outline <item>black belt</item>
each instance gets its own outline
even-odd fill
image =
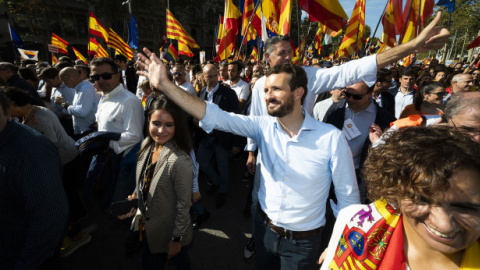
[[[274,225],[271,220],[261,208],[260,204],[258,202],[257,207],[258,213],[259,213],[261,217],[265,220],[270,227],[272,231],[281,236],[290,239],[296,239],[308,237],[317,235],[322,232],[323,226],[320,227],[312,230],[304,231],[294,231],[288,230],[282,227]]]

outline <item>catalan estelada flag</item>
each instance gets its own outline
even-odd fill
[[[88,55],[89,54],[92,55],[94,55],[94,57],[109,57],[108,53],[107,52],[94,38],[90,38]]]
[[[58,53],[67,54],[68,54],[68,42],[61,38],[57,35],[53,33],[52,34],[52,45],[57,47],[58,49]]]
[[[299,5],[303,11],[309,14],[310,21],[318,21],[327,27],[335,31],[341,30],[343,26],[347,23],[348,17],[338,0],[299,0]]]
[[[183,43],[180,39],[178,42],[178,54],[183,55],[185,55],[189,57],[194,57],[194,54],[190,49],[187,44]]]
[[[95,36],[103,38],[105,41],[106,43],[108,40],[108,36],[109,38],[108,32],[105,27],[101,24],[93,14],[94,13],[90,12],[89,21],[89,33]]]
[[[86,65],[87,61],[86,58],[75,48],[72,45],[72,48],[75,54],[77,59],[82,60]]]
[[[195,41],[185,30],[181,24],[177,21],[171,12],[167,9],[167,38],[172,39],[181,40],[186,44],[193,48],[199,48],[198,44]]]
[[[164,58],[169,61],[175,61],[178,56],[178,54],[173,45],[172,43],[168,48],[166,54],[165,52]]]
[[[347,29],[341,44],[339,48],[339,56],[347,57],[353,55],[357,51],[358,51],[362,48],[365,29],[365,0],[357,0],[347,27]]]
[[[129,61],[133,58],[133,54],[132,50],[128,44],[110,28],[109,29],[109,33],[108,31],[109,38],[107,42],[107,46],[113,48],[121,54],[125,56]]]

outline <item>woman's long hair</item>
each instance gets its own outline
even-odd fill
[[[164,95],[160,94],[159,96],[155,97],[150,106],[147,116],[147,126],[149,127],[150,118],[153,113],[158,110],[164,110],[171,114],[174,120],[175,130],[174,135],[172,139],[175,143],[179,149],[189,153],[193,145],[191,135],[187,125],[186,119],[185,112],[182,110],[174,103]],[[138,157],[142,155],[143,153],[153,141],[148,128],[146,133],[146,137],[138,154]]]

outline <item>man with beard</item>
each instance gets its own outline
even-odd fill
[[[303,111],[301,106],[307,90],[307,76],[303,69],[292,64],[278,65],[271,69],[265,82],[265,99],[269,116],[255,117],[233,114],[223,111],[216,104],[192,97],[167,80],[167,70],[158,58],[145,48],[146,54],[152,58],[140,57],[140,64],[147,69],[150,82],[191,115],[201,120],[200,125],[205,131],[220,130],[255,139],[262,157],[260,164],[261,185],[258,197],[258,212],[251,213],[256,216],[255,232],[258,269],[265,269],[286,268],[284,269],[313,268],[320,253],[321,234],[325,220],[325,207],[330,185],[333,181],[338,199],[338,206],[342,208],[359,201],[358,188],[355,179],[352,158],[346,141],[338,130],[332,126],[317,121]],[[280,250],[272,250],[277,245]]]
[[[232,90],[234,90],[237,95],[241,110],[244,106],[250,95],[250,91],[248,83],[247,83],[240,78],[241,68],[242,70],[242,64],[237,60],[233,61],[228,64],[228,75],[230,79],[230,80],[226,81],[225,83],[229,84]]]

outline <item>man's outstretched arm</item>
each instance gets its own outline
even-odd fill
[[[450,33],[447,29],[443,27],[437,26],[442,16],[442,12],[438,12],[436,16],[432,22],[414,39],[406,43],[393,48],[387,51],[381,53],[377,55],[377,68],[380,69],[413,53],[418,53],[425,52],[431,50],[437,50],[443,47],[443,46],[448,40]]]
[[[138,54],[139,59],[136,63],[147,72],[139,72],[139,74],[147,77],[152,85],[163,93],[181,108],[194,117],[201,120],[205,116],[206,110],[206,103],[201,99],[190,94],[177,86],[172,81],[168,80],[167,69],[160,59],[156,55],[146,48],[142,49],[146,55]]]

